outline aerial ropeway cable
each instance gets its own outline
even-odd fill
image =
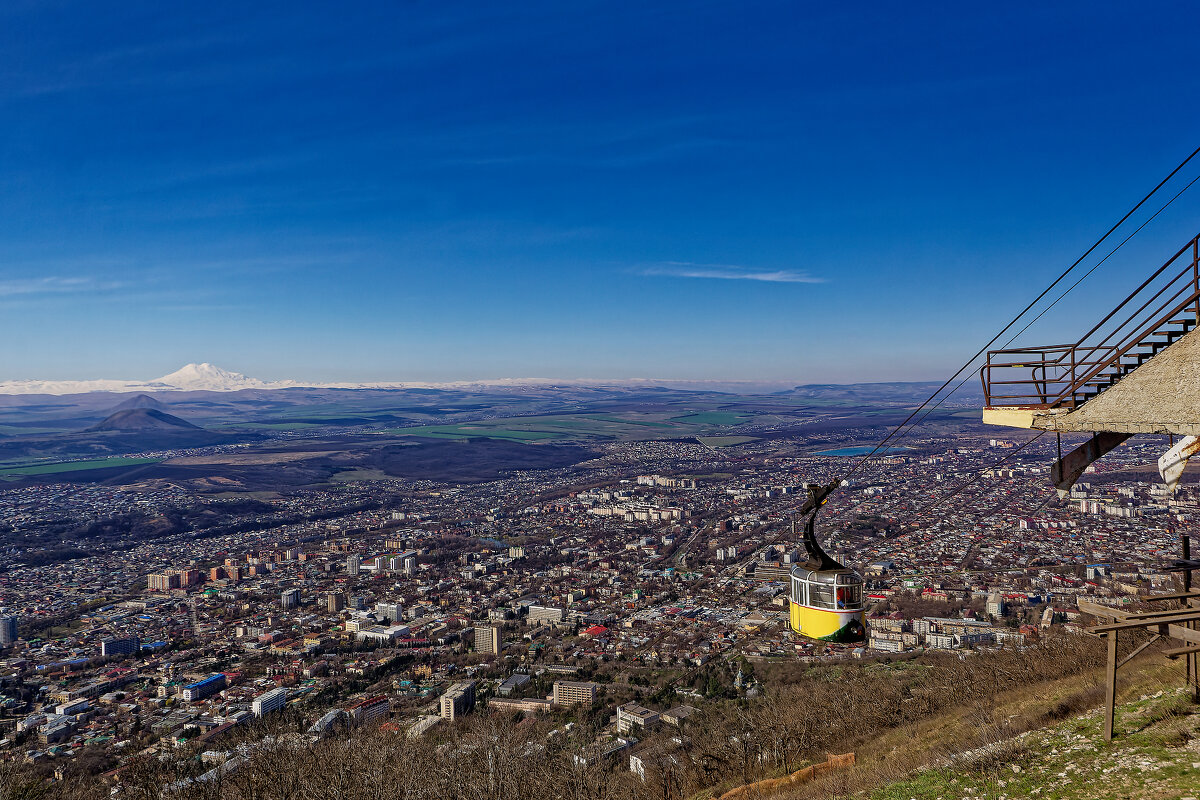
[[[839,483],[843,486],[868,463],[870,459],[892,441],[902,439],[952,396],[972,375],[965,376],[948,392],[941,394],[1023,318],[1027,315],[1077,268],[1200,153],[1199,147],[1194,150],[1066,269],[1032,301],[1013,318],[901,422],[855,464]],[[1019,330],[1009,338],[1006,347],[1010,345],[1164,211],[1200,180],[1198,175],[1166,201],[1151,215],[1109,251]],[[980,480],[985,473],[1005,463],[1045,434],[1043,430],[1016,448],[997,463],[979,470],[972,479],[964,483],[918,510],[916,516],[924,516],[965,491]],[[834,515],[835,519],[860,508],[869,498]],[[1052,495],[1038,506],[1038,512],[1052,499]]]
[[[1200,174],[1197,175],[1127,236],[1048,305],[1043,309],[1019,331],[1006,341],[1002,348],[1008,348],[1023,334],[1100,267],[1136,235],[1140,232],[1196,183],[1200,180]],[[918,419],[895,439],[899,442],[916,427],[920,426],[929,416],[964,385],[973,376],[968,373],[950,391],[946,393]]]
[[[994,344],[1024,317],[1087,258],[1196,156],[1200,153],[1200,147],[1194,150],[1159,183],[1065,270],[1044,290],[972,356],[869,452],[861,458],[845,476],[847,481],[861,469],[871,457],[884,448],[886,444],[900,433],[920,413],[952,383],[975,363]],[[1152,219],[1195,183],[1197,179],[1192,180],[1149,219]],[[1109,256],[1142,229],[1150,220],[1148,220],[1110,252]],[[1077,281],[1063,296],[1078,284]],[[1061,295],[1051,306],[1061,300]],[[1088,274],[1095,270],[1094,266]]]

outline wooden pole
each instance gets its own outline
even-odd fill
[[[1186,667],[1186,686],[1191,690],[1193,702],[1200,702],[1200,677],[1197,673],[1200,666],[1200,659],[1196,653],[1191,653],[1185,657]],[[1185,561],[1190,560],[1190,537],[1189,533],[1182,533],[1181,538],[1181,546],[1182,556]],[[1183,572],[1184,594],[1190,594],[1192,586],[1192,574],[1189,570]],[[1185,601],[1186,605],[1195,608],[1198,604],[1195,599],[1189,597]],[[1195,623],[1188,623],[1187,627],[1195,629]]]
[[[1116,682],[1118,631],[1114,630],[1107,634],[1108,640],[1106,703],[1104,736],[1105,741],[1112,742],[1114,727]]]

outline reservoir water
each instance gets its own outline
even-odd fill
[[[863,456],[871,453],[874,448],[871,446],[856,446],[816,452],[820,455],[843,456]],[[892,454],[910,451],[912,448],[897,446],[889,446],[879,450],[876,455]]]

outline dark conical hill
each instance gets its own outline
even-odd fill
[[[116,412],[89,430],[93,432],[112,431],[130,432],[135,431],[189,431],[202,430],[200,427],[180,418],[156,409],[148,408],[134,408]]]
[[[122,402],[111,409],[111,413],[132,409],[152,409],[163,410],[166,406],[158,400],[151,396],[146,394],[139,394]]]

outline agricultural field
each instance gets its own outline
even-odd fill
[[[733,426],[743,424],[750,421],[752,417],[742,413],[726,411],[707,411],[670,418],[675,422],[691,425],[708,426]]]
[[[468,424],[420,426],[388,430],[383,433],[415,436],[428,438],[451,439],[485,438],[503,440],[529,442],[560,438],[564,438],[566,434],[556,432],[520,429],[509,429],[509,425],[499,426],[492,426],[475,423]]]
[[[236,427],[253,430],[288,431],[310,430],[322,427],[319,423],[302,422],[280,423],[248,422],[248,423],[239,423]]]
[[[82,461],[73,461],[53,463],[33,464],[0,469],[0,480],[13,479],[34,475],[41,475],[129,466],[141,464],[157,463],[162,459],[113,457],[101,459]]]
[[[626,412],[602,414],[585,413],[506,417],[502,419],[441,425],[430,425],[388,429],[381,432],[386,434],[450,439],[487,438],[526,442],[577,440],[582,441],[610,441],[692,437],[717,427],[728,427],[755,420],[755,415],[718,411],[709,411],[672,417],[673,409],[658,412]],[[736,436],[742,441],[725,441],[714,446],[742,443],[751,439]]]
[[[909,397],[925,386],[808,387],[799,392],[756,395],[650,387],[537,386],[510,388],[366,390],[287,389],[278,391],[161,393],[134,398],[103,395],[24,400],[18,397],[0,405],[0,482],[5,488],[59,482],[165,482],[201,493],[280,491],[293,487],[376,480],[382,475],[466,481],[487,480],[506,470],[578,463],[608,443],[688,439],[712,448],[762,447],[767,440],[818,437],[843,428],[897,424]],[[165,424],[143,412],[130,428],[127,412],[135,406],[171,416],[180,424]],[[954,415],[973,413],[956,408],[943,410],[932,422],[965,424]],[[167,460],[143,458],[160,452]]]

